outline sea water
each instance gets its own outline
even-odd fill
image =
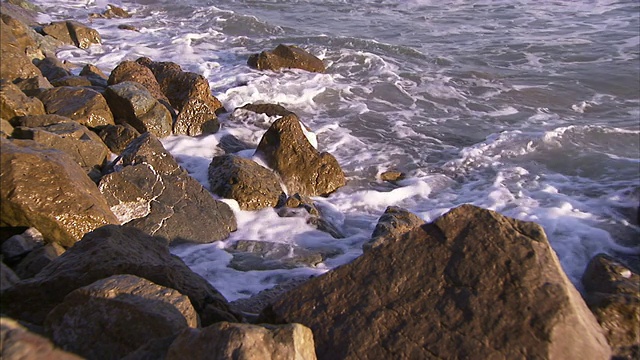
[[[216,146],[223,135],[231,134],[255,146],[274,118],[232,111],[237,107],[254,102],[277,103],[296,113],[315,135],[319,150],[333,153],[346,173],[348,184],[326,198],[314,198],[322,213],[347,236],[338,240],[295,217],[280,218],[273,209],[241,211],[234,200],[226,200],[238,218],[238,229],[229,239],[212,244],[183,246],[172,249],[194,270],[206,278],[230,300],[247,297],[287,279],[320,274],[357,258],[386,206],[401,206],[429,222],[459,204],[470,203],[542,225],[568,276],[577,286],[589,258],[602,251],[637,264],[640,246],[637,212],[640,198],[640,3],[636,0],[521,0],[443,1],[412,0],[261,0],[115,1],[34,1],[48,13],[41,21],[76,19],[100,31],[103,43],[83,50],[69,46],[59,50],[58,57],[80,65],[91,63],[108,73],[122,61],[146,56],[156,61],[172,61],[205,77],[229,113],[221,116],[221,132],[204,137],[171,136],[162,142],[190,174],[208,188],[207,169],[212,157],[223,152]],[[307,249],[333,249],[336,255],[313,267],[243,272],[228,267],[232,256],[225,249],[238,240],[270,241]],[[300,46],[322,59],[328,68],[324,74],[290,70],[276,72],[251,70],[245,63],[250,54],[273,48],[281,43]],[[88,19],[89,12],[103,12],[109,2],[126,9],[134,16],[127,19]],[[393,183],[381,182],[379,175],[388,169],[406,172],[406,179]],[[124,24],[135,26],[139,31],[117,29]],[[252,149],[240,155],[252,158]]]

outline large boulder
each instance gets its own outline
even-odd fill
[[[153,339],[174,335],[189,327],[193,328],[198,326],[198,316],[187,297],[176,290],[161,286],[142,278],[131,275],[115,275],[77,289],[67,295],[62,303],[55,307],[46,318],[45,328],[57,345],[88,358],[111,359],[119,359]]]
[[[283,192],[277,175],[252,160],[233,155],[215,156],[209,166],[210,190],[221,197],[235,199],[242,210],[256,210],[268,207],[275,207],[283,196]]]
[[[296,46],[279,44],[273,51],[264,51],[259,54],[255,54],[249,57],[248,62],[249,66],[262,70],[274,70],[293,68],[301,69],[306,71],[322,73],[326,70],[323,61],[306,51]]]
[[[2,293],[3,311],[13,317],[36,324],[42,324],[47,314],[71,292],[76,289],[113,275],[124,274],[135,275],[165,287],[173,289],[189,297],[191,303],[199,315],[203,326],[219,321],[237,321],[241,319],[230,310],[227,302],[221,294],[204,279],[192,271],[177,257],[171,254],[166,243],[160,239],[149,236],[132,227],[108,225],[89,233],[79,242],[49,264],[32,279],[24,280]]]
[[[201,329],[186,329],[182,331],[169,347],[166,356],[167,360],[190,358],[194,360],[222,359],[308,360],[316,360],[313,335],[310,329],[300,324],[292,324],[276,326],[270,325],[256,325],[221,322]]]
[[[104,95],[116,119],[126,122],[134,128],[140,133],[149,132],[160,138],[168,136],[172,134],[172,126],[173,120],[171,115],[167,108],[158,101],[144,86],[139,83],[131,81],[125,81],[114,85],[110,85],[106,90]]]
[[[122,170],[103,176],[99,186],[100,190],[105,196],[110,207],[122,223],[138,228],[152,235],[162,237],[172,242],[184,242],[209,243],[227,238],[231,232],[236,230],[237,226],[233,212],[227,204],[217,200],[196,180],[191,177],[187,173],[164,148],[158,139],[150,133],[145,133],[131,143],[121,155]]]
[[[93,44],[101,44],[101,38],[98,32],[94,29],[90,28],[83,24],[76,21],[58,21],[45,26],[42,28],[42,32],[47,35],[49,35],[65,43],[65,44],[74,45],[82,49],[85,49],[89,47]]]
[[[68,117],[90,128],[95,128],[107,125],[114,124],[114,120],[113,115],[103,95],[94,90],[82,87],[71,87],[63,86],[45,90],[37,96],[44,103],[47,114],[55,114]]]
[[[311,328],[314,334],[317,354],[320,359],[441,358],[483,358],[608,359],[611,352],[600,327],[575,288],[564,273],[540,225],[504,217],[497,213],[470,205],[462,205],[429,224],[416,228],[395,241],[372,249],[351,263],[312,279],[281,297],[263,311],[261,320],[276,323],[298,322]]]
[[[22,25],[12,19],[14,18],[3,13],[1,16],[0,37],[0,52],[2,55],[2,65],[0,68],[0,79],[6,80],[10,82],[14,82],[20,80],[42,75],[39,69],[32,63],[32,59],[28,55],[29,51],[23,39],[19,34]],[[4,2],[1,8],[5,8]]]
[[[55,124],[72,121],[70,118],[63,116],[52,114],[46,114],[42,115],[31,115],[18,117],[11,120],[11,124],[15,127],[24,127],[33,128],[46,127]]]
[[[113,85],[121,83],[121,82],[130,81],[138,83],[142,85],[159,101],[166,106],[171,107],[169,101],[162,91],[152,71],[147,67],[134,61],[123,61],[111,72],[108,81],[108,85]]]
[[[37,248],[27,254],[16,266],[16,273],[20,278],[24,279],[33,277],[55,259],[64,253],[65,249],[57,243],[50,243]]]
[[[33,97],[37,97],[38,94],[44,90],[52,88],[53,86],[46,77],[41,75],[21,80],[15,83],[22,92],[28,96]]]
[[[40,115],[45,114],[45,109],[43,104],[39,99],[29,97],[22,92],[18,86],[6,81],[0,80],[0,117],[9,121],[11,121],[17,117],[31,115]]]
[[[389,206],[381,217],[380,217],[369,241],[363,245],[363,250],[366,251],[384,244],[398,239],[403,234],[415,228],[424,224],[424,221],[416,215],[403,208],[393,206]]]
[[[604,330],[608,341],[611,346],[616,359],[640,359],[640,275],[612,257],[605,254],[598,254],[590,261],[584,274],[582,280],[586,293],[586,301]]]
[[[71,76],[72,74],[67,65],[66,65],[60,60],[54,56],[48,56],[43,59],[36,62],[36,64],[45,78],[52,83],[60,79]]]
[[[0,214],[0,225],[5,226],[24,226],[37,228],[48,242],[56,242],[66,247],[71,246],[86,233],[106,224],[119,224],[118,220],[111,211],[105,199],[80,166],[63,152],[57,150],[45,148],[32,141],[26,140],[11,140],[0,139],[1,149],[0,153],[2,172],[0,180],[0,191],[2,203]]]
[[[112,152],[119,155],[126,149],[127,145],[141,135],[138,131],[128,124],[123,124],[121,125],[109,125],[100,130],[99,136]]]
[[[81,360],[82,358],[75,354],[69,353],[57,348],[47,339],[26,329],[15,320],[3,316],[0,319],[0,335],[1,343],[0,354],[4,360],[39,360],[43,359],[54,360]]]
[[[289,194],[298,193],[305,196],[327,195],[346,184],[345,176],[336,159],[331,154],[318,152],[308,140],[303,131],[301,123],[295,115],[290,114],[275,121],[263,136],[255,154],[263,157],[267,164],[281,176]]]

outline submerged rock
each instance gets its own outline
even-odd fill
[[[241,271],[288,269],[304,266],[313,267],[322,262],[328,257],[337,255],[335,251],[316,251],[298,247],[289,244],[264,241],[250,240],[240,240],[227,250],[234,255],[228,267]]]
[[[491,211],[464,204],[431,223],[417,228],[397,240],[370,250],[353,262],[312,279],[279,298],[263,312],[260,320],[275,323],[298,322],[310,327],[314,333],[317,354],[319,359],[442,358],[498,358],[603,359],[610,358],[610,349],[600,328],[579,294],[564,273],[540,226],[508,218]]]
[[[261,70],[278,70],[284,68],[295,68],[313,72],[324,73],[325,67],[322,61],[308,52],[296,46],[279,44],[273,51],[264,51],[259,54],[252,55],[248,60],[248,65]]]

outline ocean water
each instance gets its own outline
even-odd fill
[[[232,110],[249,102],[276,102],[297,113],[315,135],[319,150],[333,153],[345,171],[349,183],[327,198],[314,198],[319,208],[347,237],[339,240],[308,225],[303,218],[281,218],[271,209],[241,212],[233,200],[225,200],[235,210],[239,229],[229,239],[214,244],[181,246],[172,250],[231,300],[242,299],[287,279],[320,274],[357,257],[387,205],[406,207],[428,222],[462,203],[472,203],[516,218],[541,223],[569,278],[577,285],[589,258],[602,251],[638,264],[640,233],[637,214],[640,197],[640,5],[637,0],[524,0],[440,1],[418,0],[264,0],[110,1],[36,1],[48,13],[41,21],[73,19],[89,23],[88,13],[103,11],[109,2],[125,8],[134,16],[129,19],[92,19],[89,25],[100,32],[104,44],[83,50],[66,46],[57,55],[76,64],[93,63],[108,74],[119,62],[145,56],[157,61],[171,61],[206,77],[229,113],[221,116],[222,132],[204,138],[168,137],[162,143],[193,176],[208,187],[207,168],[212,157],[223,152],[216,146],[223,135],[232,134],[255,146],[273,119]],[[238,240],[256,240],[288,244],[295,248],[328,251],[338,254],[313,267],[245,272],[229,268],[232,255],[226,250]],[[322,58],[328,69],[324,75],[300,71],[260,72],[245,65],[249,54],[272,48],[281,43],[297,45]],[[390,169],[404,171],[408,177],[394,184],[381,181],[378,175]],[[138,32],[117,29],[120,24],[134,25]],[[240,155],[253,157],[252,149]]]

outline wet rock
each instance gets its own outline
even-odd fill
[[[123,61],[112,71],[108,79],[108,84],[113,85],[128,81],[136,82],[144,86],[156,99],[169,108],[171,108],[170,102],[164,94],[153,73],[149,68],[134,61]]]
[[[52,84],[58,80],[72,76],[72,74],[64,63],[55,57],[49,56],[36,63],[41,72],[43,76],[49,80]],[[54,85],[57,86],[62,86],[60,85]]]
[[[303,131],[302,126],[295,115],[287,115],[275,121],[263,136],[256,151],[256,155],[262,156],[268,165],[278,173],[290,194],[297,193],[306,196],[328,195],[346,183],[345,176],[336,159],[327,152],[319,153],[308,140]]]
[[[229,134],[223,136],[218,143],[218,147],[222,149],[227,154],[232,154],[244,150],[250,149],[254,146],[240,139],[233,135]]]
[[[42,30],[44,34],[49,35],[65,43],[65,44],[74,45],[82,49],[86,49],[93,44],[101,44],[101,39],[99,33],[94,29],[90,28],[83,24],[75,21],[58,21],[43,27]]]
[[[55,114],[68,117],[90,128],[95,128],[107,125],[114,124],[113,115],[104,97],[97,91],[82,87],[70,87],[64,86],[50,89],[44,91],[37,96],[44,104],[47,113],[51,114]]]
[[[56,242],[64,246],[71,246],[86,233],[102,225],[119,223],[95,185],[87,176],[82,168],[66,154],[57,150],[45,148],[32,141],[24,140],[11,141],[0,138],[1,149],[0,153],[2,169],[2,176],[0,180],[0,190],[2,205],[0,212],[0,223],[4,226],[24,226],[37,228],[49,242]]]
[[[310,198],[297,193],[288,197],[283,206],[278,208],[277,211],[278,215],[282,217],[302,217],[306,219],[307,223],[317,228],[318,230],[326,232],[336,239],[345,237],[339,226],[324,216],[323,212],[318,208]]]
[[[290,279],[284,281],[271,288],[262,291],[248,298],[244,298],[238,299],[230,303],[231,307],[235,310],[242,312],[248,320],[252,315],[256,321],[257,319],[257,315],[267,306],[285,293],[294,289],[305,282],[309,280],[310,277],[299,277]]]
[[[37,274],[34,278],[23,281],[1,295],[3,311],[11,316],[36,324],[42,324],[48,313],[64,299],[66,295],[78,288],[113,275],[128,274],[144,278],[159,285],[177,290],[182,294],[188,296],[194,308],[199,314],[203,326],[219,321],[239,321],[239,317],[231,312],[224,297],[204,279],[189,269],[181,260],[170,253],[167,244],[160,239],[149,236],[134,228],[110,225],[97,229],[90,233]]]
[[[4,291],[20,281],[20,278],[15,274],[11,268],[4,264],[4,262],[0,261],[0,292]]]
[[[55,307],[46,318],[45,327],[55,343],[87,358],[119,359],[155,338],[161,338],[175,334],[189,327],[198,327],[197,315],[188,298],[177,291],[154,283],[134,275],[115,275],[77,289],[67,295],[62,303]]]
[[[72,121],[70,118],[63,116],[52,114],[46,114],[42,115],[31,115],[18,117],[13,119],[10,123],[15,127],[25,127],[32,128],[45,127],[50,125]]]
[[[368,251],[374,248],[399,239],[404,234],[426,223],[416,215],[402,208],[394,206],[389,206],[381,217],[380,217],[369,241],[363,245],[363,250]]]
[[[3,11],[0,15],[2,19],[2,25],[7,28],[12,32],[15,41],[14,45],[18,47],[19,51],[25,54],[30,59],[42,58],[44,56],[38,48],[38,45],[34,38],[36,34],[35,31],[28,26],[22,21],[8,14]]]
[[[347,358],[371,359],[388,358],[518,358],[523,357],[563,359],[609,358],[610,350],[602,331],[577,291],[565,275],[540,225],[507,218],[491,211],[464,204],[442,216],[432,223],[416,228],[398,240],[372,249],[354,261],[307,282],[281,297],[263,312],[261,320],[278,323],[298,322],[311,328],[314,334],[318,359]]]
[[[382,181],[394,182],[397,181],[401,180],[405,178],[405,174],[399,171],[391,170],[390,171],[386,171],[380,174],[380,177]]]
[[[14,320],[3,316],[0,319],[0,337],[2,341],[0,353],[4,359],[11,360],[17,359],[24,360],[39,360],[43,359],[54,360],[80,360],[82,358],[74,354],[66,352],[57,348],[47,339],[39,335],[29,331]]]
[[[295,68],[313,72],[324,73],[325,67],[322,61],[308,52],[296,46],[292,46],[280,44],[273,51],[264,51],[259,54],[255,54],[250,57],[248,61],[249,66],[262,70],[278,70],[284,68]]]
[[[2,4],[3,13],[1,17],[2,21],[0,28],[0,51],[2,54],[2,65],[0,68],[0,79],[12,82],[37,76],[42,75],[39,69],[32,63],[31,58],[26,54],[29,52],[16,36],[13,30],[23,25],[21,24],[16,24],[12,17],[5,14],[4,11],[6,4]],[[21,32],[17,29],[16,33]]]
[[[290,324],[277,326],[269,325],[256,325],[222,322],[200,329],[185,329],[171,344],[166,355],[167,360],[190,358],[188,359],[262,359],[283,360],[287,359],[306,360],[316,360],[313,335],[310,329],[299,324]]]
[[[31,78],[22,80],[16,83],[16,85],[22,92],[28,96],[32,97],[36,96],[44,90],[52,88],[53,86],[46,77],[41,75],[39,76],[35,76]]]
[[[37,274],[50,263],[65,252],[64,248],[56,243],[50,243],[35,249],[28,254],[16,267],[16,273],[20,278],[25,279],[33,277]]]
[[[172,242],[184,242],[209,243],[227,238],[231,232],[236,230],[236,222],[232,210],[225,203],[215,200],[212,195],[182,169],[154,135],[145,133],[131,143],[121,155],[123,168],[116,172],[106,175],[100,183],[99,189],[106,197],[109,205],[121,222],[140,229],[149,234],[165,238]]]
[[[134,26],[126,24],[120,24],[122,25],[118,25],[118,29],[125,30],[134,31],[139,32],[139,29]]]
[[[91,83],[94,86],[105,88],[108,86],[108,76],[98,68],[95,66],[90,64],[86,64],[82,69],[79,75],[87,78]]]
[[[137,138],[140,134],[138,131],[128,124],[124,124],[122,125],[109,125],[105,127],[100,131],[99,135],[103,142],[107,145],[111,152],[119,155],[123,152],[127,145]]]
[[[109,153],[107,146],[103,143],[99,136],[84,126],[74,121],[68,121],[35,128],[19,127],[14,130],[14,138],[23,139],[29,139],[47,147],[65,152],[79,165],[87,171],[94,167],[101,167],[104,163]]]
[[[219,129],[220,125],[214,110],[204,101],[200,99],[190,99],[182,108],[178,114],[173,129],[174,134],[179,135],[197,136],[216,133]]]
[[[10,137],[13,132],[13,127],[10,122],[4,119],[0,119],[0,137],[6,138]]]
[[[93,85],[89,79],[83,76],[79,76],[69,75],[71,76],[66,76],[55,80],[50,83],[55,87],[64,86],[89,87]]]
[[[238,240],[232,247],[227,250],[234,255],[228,267],[241,271],[267,270],[284,269],[290,269],[303,266],[314,267],[329,257],[337,255],[334,251],[316,251],[298,247],[289,244],[252,240]]]
[[[172,131],[172,118],[170,113],[142,84],[131,81],[126,81],[113,85],[109,86],[106,90],[104,95],[116,119],[123,120],[141,133],[150,132],[156,136],[161,138],[171,135]]]
[[[599,254],[590,261],[582,278],[582,282],[585,288],[587,303],[605,332],[608,341],[612,348],[615,359],[636,359],[640,357],[640,275],[634,272],[630,268],[613,258],[605,254]]]
[[[284,116],[289,115],[294,113],[290,111],[284,107],[278,104],[262,103],[264,104],[247,104],[241,107],[241,109],[254,112],[260,114],[264,114],[268,116]]]
[[[104,17],[109,18],[130,18],[131,16],[127,11],[123,9],[112,4],[109,4],[107,10],[103,13]]]
[[[209,178],[211,191],[221,197],[235,199],[242,210],[256,210],[268,207],[275,207],[284,194],[280,185],[277,175],[252,160],[233,155],[215,156],[209,166]]]
[[[0,117],[9,121],[11,121],[16,117],[30,115],[40,115],[45,113],[43,104],[38,98],[31,98],[26,95],[14,84],[0,80]]]

